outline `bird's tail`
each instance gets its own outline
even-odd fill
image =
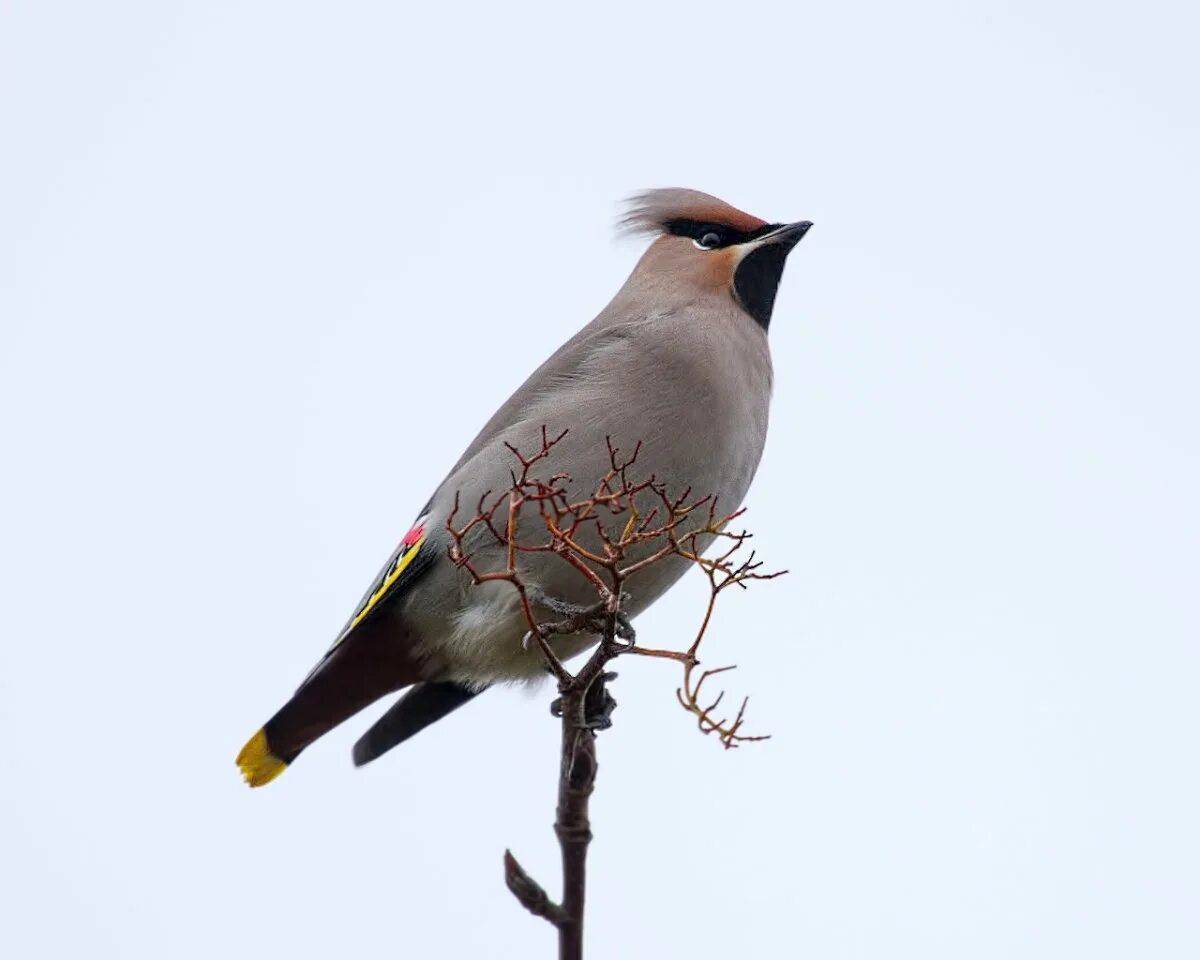
[[[235,760],[250,787],[264,786],[280,775],[308,745],[380,697],[409,685],[419,678],[415,665],[406,652],[408,638],[397,636],[394,621],[390,624],[383,618],[374,618],[363,624],[337,648],[301,686],[289,701],[250,738]]]

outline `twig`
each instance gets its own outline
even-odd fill
[[[591,840],[589,802],[596,780],[596,731],[608,727],[614,703],[606,686],[615,676],[606,667],[625,653],[680,662],[684,673],[676,698],[705,735],[714,734],[726,749],[768,737],[741,733],[748,698],[744,698],[731,721],[714,715],[724,696],[720,692],[707,706],[701,699],[705,682],[734,667],[707,669],[697,674],[699,649],[710,624],[717,597],[728,587],[778,577],[780,573],[762,573],[753,551],[744,561],[738,557],[752,535],[727,529],[743,512],[718,513],[716,496],[693,497],[690,488],[673,495],[654,476],[634,480],[632,473],[642,448],[639,442],[628,457],[607,437],[608,469],[585,496],[572,501],[566,487],[571,478],[560,472],[541,479],[536,474],[568,431],[552,436],[543,426],[540,447],[529,455],[506,443],[517,462],[507,494],[480,496],[475,514],[458,526],[458,496],[446,524],[450,535],[449,557],[474,583],[507,582],[516,592],[528,628],[524,644],[536,643],[558,684],[557,712],[561,719],[560,768],[555,826],[562,856],[563,896],[557,904],[507,850],[504,859],[506,885],[522,905],[558,928],[560,960],[579,960],[582,956],[587,850]],[[699,566],[709,581],[710,593],[703,618],[691,644],[684,651],[641,647],[623,609],[628,578],[673,556]],[[552,553],[572,568],[595,593],[596,603],[579,607],[545,595],[524,569],[526,556]],[[555,637],[580,633],[598,636],[596,647],[575,675],[566,668],[552,645]],[[504,567],[482,571],[466,545],[467,536],[482,536],[503,549]],[[521,525],[523,510],[534,509],[541,523]],[[534,608],[552,611],[559,619],[539,622]],[[704,548],[719,543],[715,556],[704,557]],[[638,499],[650,501],[649,509],[639,510]]]

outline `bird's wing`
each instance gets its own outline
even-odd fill
[[[557,387],[563,385],[582,375],[582,369],[589,359],[629,336],[629,329],[647,321],[644,316],[615,322],[601,315],[564,344],[535,371],[496,412],[470,445],[443,483],[452,480],[460,469],[488,443],[518,421]],[[388,599],[397,595],[434,561],[439,552],[427,542],[429,511],[434,501],[432,499],[375,579],[328,652],[305,679],[305,683],[321,670],[330,657],[361,623],[381,608]]]
[[[583,327],[540,365],[497,410],[472,441],[448,475],[447,479],[507,429],[527,416],[529,409],[548,394],[552,395],[580,376],[588,361],[617,341],[627,340],[631,329],[647,322],[647,317],[639,316],[614,319],[603,314]]]
[[[481,691],[454,682],[424,682],[411,687],[356,743],[353,749],[353,759],[356,766],[361,766],[377,758],[472,699]]]
[[[354,612],[340,632],[330,648],[305,679],[301,686],[307,683],[328,661],[331,656],[361,623],[381,608],[386,600],[397,595],[435,560],[436,551],[428,543],[428,514],[424,511],[401,540],[356,607]]]

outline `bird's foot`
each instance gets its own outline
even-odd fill
[[[628,616],[620,610],[616,615],[616,625],[615,636],[627,649],[636,645],[636,632],[632,625]]]
[[[588,690],[584,700],[584,725],[594,731],[605,730],[612,726],[612,714],[618,704],[607,689],[607,683],[617,677],[616,672],[604,672],[596,679]]]
[[[546,593],[537,586],[532,584],[526,587],[526,595],[531,602],[550,610],[565,617],[576,618],[588,616],[603,610],[603,604],[598,604],[587,606],[573,603],[553,596]]]
[[[594,731],[605,730],[612,726],[611,716],[618,703],[607,690],[607,683],[617,677],[616,672],[605,672],[592,683],[585,696],[583,704],[583,727]],[[561,719],[564,706],[564,696],[559,696],[550,703],[550,711],[553,716]]]
[[[541,625],[545,633],[556,634],[581,633],[604,634],[608,627],[607,619],[609,612],[607,604],[602,601],[592,605],[576,604],[548,595],[534,585],[525,589],[530,601],[564,617],[561,621]],[[614,636],[626,647],[632,647],[636,641],[636,633],[628,616],[618,608],[614,616]],[[529,650],[535,640],[533,630],[524,635],[522,645],[525,650]],[[629,594],[622,594],[620,599],[623,603],[629,599]]]

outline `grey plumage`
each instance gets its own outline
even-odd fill
[[[772,225],[695,190],[648,191],[635,199],[625,226],[657,235],[611,303],[542,364],[492,416],[436,490],[426,510],[420,556],[426,568],[394,593],[386,593],[371,611],[374,632],[396,636],[410,666],[397,675],[396,687],[420,681],[447,686],[415,691],[366,736],[357,760],[372,759],[417,729],[468,699],[465,694],[439,698],[436,692],[478,690],[495,683],[540,677],[545,672],[541,654],[521,644],[526,628],[513,590],[501,582],[471,586],[465,573],[448,563],[446,521],[458,493],[463,504],[475,504],[484,492],[507,489],[513,461],[506,443],[527,451],[539,447],[543,425],[553,434],[568,429],[549,466],[586,484],[600,477],[607,467],[606,437],[627,450],[642,442],[639,466],[676,490],[718,495],[723,508],[735,509],[745,497],[764,448],[772,383],[767,327],[784,257],[810,224]],[[531,554],[525,566],[527,578],[547,595],[579,603],[588,602],[587,586],[556,557]],[[630,583],[628,611],[634,617],[660,596],[688,567],[678,558],[650,566]],[[500,548],[481,539],[473,548],[482,569],[503,566]],[[342,648],[356,643],[357,627],[350,630],[312,676],[337,669]],[[558,640],[561,656],[570,657],[594,642],[589,636]],[[286,707],[264,728],[269,744],[283,737],[271,727],[287,727]],[[330,726],[344,717],[333,709]]]

